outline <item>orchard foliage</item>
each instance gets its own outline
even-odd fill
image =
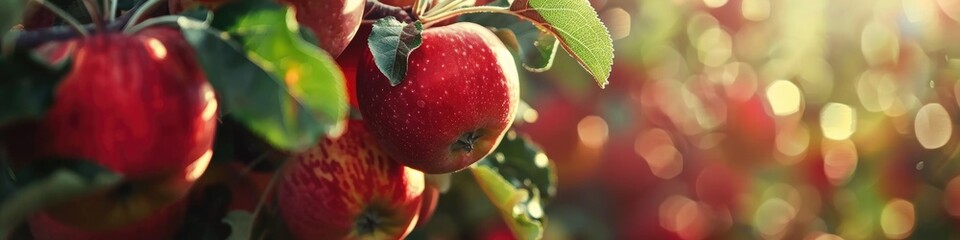
[[[373,24],[370,36],[354,36],[358,25],[336,17],[338,32],[326,32],[319,23],[301,24],[297,19],[329,15],[340,10],[319,11],[323,6],[298,9],[299,5],[271,0],[76,0],[49,2],[45,0],[0,0],[0,35],[3,39],[0,60],[0,199],[0,238],[20,239],[45,226],[27,226],[34,215],[51,213],[55,220],[97,221],[59,212],[79,200],[104,195],[108,204],[130,205],[138,215],[99,227],[69,226],[56,230],[98,232],[76,237],[109,236],[136,222],[151,220],[171,204],[186,204],[186,214],[163,214],[177,217],[178,232],[165,235],[191,239],[272,239],[297,237],[279,215],[283,206],[276,205],[278,179],[283,179],[288,159],[316,157],[318,143],[336,141],[347,129],[348,118],[361,118],[348,102],[357,72],[345,72],[334,58],[355,52],[342,52],[349,41],[365,42],[377,68],[395,88],[409,80],[410,56],[420,51],[424,31],[445,26],[457,21],[479,24],[492,33],[509,49],[518,67],[535,73],[549,70],[559,49],[565,50],[602,87],[606,86],[614,56],[610,35],[587,0],[500,0],[477,6],[466,0],[416,0],[407,5],[389,6],[374,0],[331,1],[333,7],[364,7],[363,24]],[[81,155],[48,157],[49,144],[55,140],[34,137],[36,132],[50,131],[41,124],[61,94],[61,85],[72,73],[95,79],[127,70],[140,75],[141,71],[127,67],[143,65],[169,71],[173,65],[165,56],[191,56],[214,93],[213,114],[218,121],[212,154],[200,157],[183,172],[151,174],[147,176],[119,173]],[[482,190],[516,237],[523,239],[542,238],[545,221],[544,208],[557,189],[553,165],[532,141],[512,130],[509,123],[521,124],[528,105],[510,107],[511,118],[488,153],[468,160],[475,162],[465,171],[426,176],[426,184],[443,192],[471,180]],[[147,51],[158,63],[132,63],[114,59],[115,65],[95,72],[72,72],[90,56],[77,56],[77,51],[52,52],[49,46],[67,41],[81,41],[109,33],[124,39],[157,28],[174,28],[180,31],[171,37],[152,38],[130,52]],[[358,234],[368,233],[380,221],[365,214],[345,224]],[[159,191],[188,192],[160,202],[131,202]],[[80,102],[111,106],[112,111],[99,111],[94,114],[115,115],[127,113],[130,104],[122,102]],[[104,130],[117,129],[134,132],[127,141],[144,141],[136,130],[115,121],[96,125]],[[167,39],[186,42],[192,51],[171,49]],[[316,168],[323,180],[336,175],[330,168]],[[425,71],[441,71],[439,63],[426,61]],[[129,156],[121,149],[102,153]],[[98,92],[94,95],[130,94],[117,92]],[[179,143],[149,142],[160,147]],[[347,160],[352,149],[345,149]],[[332,45],[329,41],[346,41]]]

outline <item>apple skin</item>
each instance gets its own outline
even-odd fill
[[[88,229],[78,228],[58,221],[46,214],[40,214],[34,215],[28,218],[29,228],[34,239],[38,240],[55,239],[91,240],[112,239],[134,239],[155,240],[172,239],[175,233],[180,229],[182,220],[185,214],[187,200],[183,199],[173,204],[166,206],[147,218],[136,221],[126,225],[121,228],[111,229]]]
[[[448,26],[427,29],[422,32],[422,45],[411,54],[408,61],[409,68],[404,81],[394,88],[377,67],[371,54],[366,52],[358,68],[357,85],[357,95],[362,115],[371,131],[388,154],[404,165],[431,174],[447,173],[460,170],[486,156],[493,150],[512,123],[519,102],[519,87],[517,71],[512,55],[492,32],[474,23],[456,23]]]
[[[295,155],[283,170],[283,175],[277,191],[277,201],[280,215],[295,239],[365,239],[375,237],[379,239],[402,239],[413,229],[419,213],[425,184],[424,173],[398,164],[385,154],[361,121],[350,121],[346,133],[336,140],[324,139],[314,147]]]
[[[59,53],[69,52],[73,54],[72,71],[63,79],[55,93],[55,101],[39,124],[37,135],[38,158],[63,157],[89,160],[125,177],[124,182],[114,188],[97,192],[47,208],[44,213],[57,220],[81,228],[116,228],[144,218],[184,197],[194,182],[205,170],[212,155],[212,145],[216,126],[218,106],[213,90],[195,61],[193,50],[183,38],[180,31],[172,28],[157,27],[146,29],[132,36],[116,33],[97,34],[88,37],[53,43],[47,46],[55,59]]]
[[[440,192],[438,188],[432,185],[428,184],[424,190],[423,194],[423,198],[416,227],[421,227],[426,225],[432,217],[435,212],[439,198]]]
[[[365,0],[280,0],[280,2],[292,5],[295,9],[298,22],[313,31],[316,36],[320,41],[319,45],[333,57],[338,57],[351,41],[357,31],[363,16],[363,12],[365,5]]]
[[[356,88],[356,82],[358,66],[363,55],[367,52],[369,52],[368,41],[369,36],[372,30],[372,24],[362,24],[359,28],[355,37],[346,48],[340,56],[335,59],[337,63],[343,72],[345,76],[346,90],[347,88],[349,102],[352,107],[358,107]]]

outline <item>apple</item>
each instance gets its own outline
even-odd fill
[[[372,29],[372,25],[368,24],[364,24],[360,26],[355,37],[346,48],[340,56],[335,59],[345,76],[345,82],[347,87],[349,103],[353,107],[359,107],[356,95],[356,83],[357,71],[361,56],[363,56],[365,52],[369,52],[368,39]]]
[[[280,0],[280,2],[292,5],[295,10],[298,22],[313,31],[316,36],[320,41],[319,46],[335,58],[344,50],[354,37],[362,19],[366,0]]]
[[[217,119],[218,105],[213,90],[195,61],[193,50],[177,29],[154,26],[133,35],[118,33],[100,33],[87,37],[51,43],[47,46],[54,55],[64,52],[73,53],[72,69],[56,89],[54,102],[38,125],[38,130],[25,138],[36,138],[37,160],[52,157],[66,157],[92,161],[124,177],[125,181],[111,189],[96,192],[49,207],[40,214],[70,226],[85,229],[119,229],[162,210],[186,195],[193,183],[205,170],[212,156],[212,146]],[[44,231],[45,225],[30,227],[37,231]]]
[[[284,168],[277,192],[277,203],[281,219],[286,223],[292,236],[297,239],[403,239],[413,228],[419,214],[425,185],[425,178],[422,172],[400,165],[384,152],[360,121],[350,121],[346,132],[338,140],[326,139],[306,151],[295,154]]]
[[[372,54],[366,51],[358,67],[357,84],[357,95],[361,113],[372,134],[377,138],[386,153],[406,166],[431,174],[447,173],[463,169],[487,155],[498,145],[501,138],[512,123],[519,101],[518,74],[512,55],[491,31],[475,23],[456,23],[451,25],[427,29],[422,32],[422,45],[409,56],[408,63],[409,68],[403,82],[393,87],[376,66]]]
[[[440,192],[438,188],[432,185],[428,184],[425,188],[423,194],[423,198],[416,227],[421,227],[426,225],[432,217],[436,209],[439,198]]]

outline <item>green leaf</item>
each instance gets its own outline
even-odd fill
[[[481,165],[470,168],[473,175],[481,188],[486,194],[492,203],[496,206],[507,225],[519,239],[541,239],[543,235],[543,226],[541,222],[531,218],[528,214],[524,214],[521,206],[520,211],[516,211],[517,207],[522,205],[522,202],[529,201],[529,192],[522,189],[518,189],[514,187],[501,176],[495,170],[488,166]]]
[[[542,30],[529,21],[524,21],[519,18],[495,13],[481,13],[479,14],[470,14],[462,16],[461,21],[473,22],[485,26],[500,29],[506,29],[513,33],[513,36],[498,31],[497,34],[506,45],[511,47],[513,42],[518,49],[510,49],[518,53],[524,68],[532,72],[541,72],[551,69],[555,57],[560,43],[553,34]]]
[[[607,85],[613,62],[613,52],[612,39],[609,32],[600,20],[597,13],[590,5],[588,1],[578,0],[515,0],[510,7],[511,11],[533,22],[538,28],[551,33],[560,40],[560,45],[584,67],[595,79],[601,88]]]
[[[0,126],[18,120],[41,117],[52,104],[59,81],[70,72],[71,61],[61,61],[51,66],[47,64],[39,57],[33,54],[24,52],[17,52],[9,58],[0,58],[0,83],[0,101],[4,106],[0,111]]]
[[[512,129],[502,140],[500,144],[494,152],[471,167],[471,171],[481,188],[497,208],[501,211],[501,215],[519,239],[538,239],[542,236],[544,217],[543,207],[546,203],[555,193],[556,176],[552,166],[544,153],[523,138],[517,136]]]
[[[252,1],[241,1],[219,7],[212,24],[228,30],[229,34],[217,31],[195,21],[178,21],[187,39],[196,50],[200,62],[223,104],[223,113],[232,116],[253,132],[262,137],[277,148],[299,150],[311,146],[322,136],[337,136],[342,133],[347,112],[347,103],[344,77],[332,58],[315,46],[308,43],[302,39],[292,12],[272,2]]]
[[[108,188],[120,182],[123,178],[89,161],[85,161],[73,159],[43,159],[23,168],[15,176],[12,170],[6,167],[0,170],[0,181],[12,182],[15,187],[13,193],[0,200],[0,236],[6,236],[28,216],[44,207],[78,197],[88,193]]]
[[[542,150],[532,144],[529,140],[518,136],[514,130],[510,130],[503,138],[501,142],[493,152],[482,160],[478,162],[478,165],[490,166],[513,185],[518,188],[535,188],[538,194],[543,201],[547,201],[555,195],[556,190],[555,186],[556,182],[556,178],[553,167],[550,163],[549,158],[544,154]]]
[[[368,44],[377,66],[384,75],[389,79],[392,86],[397,86],[402,82],[406,74],[408,67],[408,58],[412,52],[422,44],[422,38],[421,33],[423,29],[422,24],[418,21],[411,24],[403,23],[392,17],[381,18],[373,25]]]
[[[227,240],[244,240],[251,239],[251,233],[250,229],[252,229],[253,221],[254,220],[252,215],[249,211],[241,210],[234,210],[227,213],[227,215],[223,218],[222,222],[230,226],[231,230],[230,234],[227,238]]]
[[[245,12],[243,7],[237,8],[243,13],[231,27],[225,29],[232,34],[240,36],[241,42],[248,55],[253,61],[279,79],[283,79],[293,99],[303,104],[310,109],[310,114],[323,126],[323,132],[329,136],[337,136],[343,132],[348,107],[344,76],[333,58],[316,46],[303,39],[293,11],[272,2],[262,3],[255,3],[258,7]],[[218,9],[217,13],[233,11],[231,4]],[[310,142],[311,146],[316,138],[312,138]],[[295,114],[300,111],[294,111],[287,114]]]

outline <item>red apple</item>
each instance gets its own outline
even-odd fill
[[[351,121],[345,134],[336,140],[325,139],[312,148],[295,155],[287,166],[277,192],[277,200],[280,215],[296,239],[402,239],[412,230],[420,209],[425,182],[423,173],[400,165],[382,151],[380,147],[361,122]]]
[[[356,81],[358,65],[359,65],[361,57],[365,52],[369,52],[368,39],[372,29],[372,25],[368,24],[363,24],[360,27],[355,37],[340,56],[335,59],[345,76],[345,80],[347,88],[349,102],[352,107],[359,107],[356,95]]]
[[[298,22],[313,31],[316,36],[320,41],[319,46],[335,58],[344,50],[354,37],[362,19],[365,0],[280,0],[280,2],[292,5],[295,9]]]
[[[426,225],[432,217],[436,209],[439,198],[440,191],[437,187],[428,184],[424,190],[422,203],[419,214],[418,213],[419,218],[416,224],[416,227],[420,227]]]
[[[133,35],[106,33],[51,44],[52,52],[69,52],[73,54],[72,70],[61,82],[55,94],[55,101],[39,124],[37,133],[39,158],[60,156],[89,160],[125,177],[125,182],[112,189],[101,191],[48,208],[45,213],[53,219],[78,228],[97,229],[109,229],[120,228],[144,218],[182,198],[206,168],[212,155],[211,149],[216,125],[218,106],[213,90],[195,61],[192,48],[177,29],[158,27],[147,29]],[[35,231],[43,231],[44,226],[32,226]]]
[[[422,32],[422,45],[411,54],[408,60],[409,68],[403,82],[393,87],[377,67],[371,54],[367,51],[359,66],[357,81],[357,95],[362,115],[371,131],[388,154],[404,165],[431,174],[447,173],[463,169],[490,153],[512,123],[519,101],[519,91],[517,70],[511,54],[491,31],[475,23],[457,23],[447,26],[427,29]]]

